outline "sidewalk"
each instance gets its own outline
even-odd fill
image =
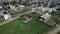
[[[60,30],[60,26],[57,27],[57,28],[47,34],[57,34]]]

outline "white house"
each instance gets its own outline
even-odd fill
[[[5,14],[4,17],[5,20],[11,19],[11,15],[9,14]]]
[[[42,11],[43,7],[34,7],[36,8],[32,8],[32,12],[36,12],[37,13],[42,14],[46,11]]]
[[[7,20],[11,18],[11,15],[7,12],[9,11],[4,10],[0,10],[0,18],[2,15],[2,19],[3,17],[6,21]]]
[[[44,22],[48,22],[46,21],[50,20],[51,16],[51,14],[45,13],[47,14],[43,14],[42,17],[41,15],[39,20]]]
[[[42,8],[42,12],[43,10],[44,12],[47,11],[50,13],[54,10],[55,12],[55,9],[53,8],[49,8],[46,7]]]
[[[34,7],[36,8],[32,8],[32,12],[36,12],[42,14],[47,11],[47,12],[51,13],[53,10],[56,11],[54,8],[42,7]]]
[[[10,4],[11,5],[7,5],[8,8],[9,6],[9,11],[11,11],[11,13],[15,13],[19,12],[18,7],[15,6]]]
[[[16,11],[16,7],[13,5],[8,5],[7,4],[7,8],[9,6],[10,8],[11,9],[15,11]]]
[[[20,5],[18,6],[21,11],[25,10],[27,8],[23,5]]]

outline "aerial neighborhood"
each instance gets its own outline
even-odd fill
[[[60,34],[60,0],[0,0],[0,34]]]

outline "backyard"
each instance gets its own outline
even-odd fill
[[[60,18],[60,12],[59,14],[57,13],[52,13],[52,17],[53,16],[57,18]]]
[[[19,21],[19,18],[11,22],[4,25],[0,26],[0,34],[38,34],[38,32],[41,34],[43,34],[52,28],[52,27],[38,20],[39,18],[38,17],[42,15],[35,13],[29,13],[28,15],[32,16],[33,20],[27,23],[23,23],[20,19]]]

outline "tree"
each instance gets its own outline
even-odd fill
[[[19,2],[22,2],[22,0],[19,0]]]

